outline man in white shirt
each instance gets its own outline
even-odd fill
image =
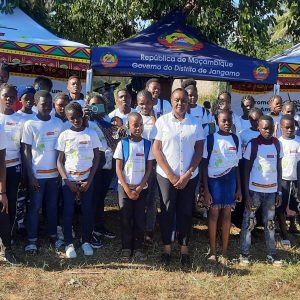
[[[79,77],[77,76],[72,76],[68,78],[67,89],[69,92],[70,101],[74,101],[78,102],[81,106],[82,107],[85,105],[84,96],[81,92],[82,88],[81,81]]]
[[[147,80],[145,89],[149,91],[152,95],[153,105],[153,109],[158,119],[161,115],[163,115],[172,111],[172,108],[170,104],[167,100],[164,100],[159,98],[161,90],[161,86],[159,80],[160,79],[154,78]]]

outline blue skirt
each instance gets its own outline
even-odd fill
[[[235,206],[236,181],[236,169],[234,166],[230,171],[229,173],[220,177],[214,178],[208,178],[208,185],[210,193],[213,199],[213,201],[211,207],[216,208],[223,208],[230,207],[234,208]]]

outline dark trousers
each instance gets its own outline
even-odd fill
[[[93,205],[92,200],[93,202],[92,194],[93,196],[93,182],[88,190],[80,194],[80,198],[83,221],[82,222],[82,243],[90,242],[90,240],[93,228]],[[67,185],[62,186],[64,201],[63,213],[64,235],[66,245],[73,243],[72,230],[72,224],[74,212],[75,204],[75,193],[72,192]]]
[[[107,194],[111,181],[114,175],[114,170],[101,169],[98,168],[98,169],[94,177],[94,189],[93,198],[94,220],[94,230],[96,231],[100,231],[104,229],[104,206],[105,198]]]
[[[8,214],[5,212],[1,212],[1,211],[3,207],[2,203],[0,203],[0,237],[2,241],[1,246],[2,249],[0,250],[4,251],[6,249],[10,249],[11,247],[11,238],[10,219],[9,214]]]
[[[140,194],[138,200],[133,200],[129,199],[122,186],[119,183],[118,188],[119,203],[121,218],[121,229],[122,249],[141,249],[144,237],[145,225],[145,205],[147,190],[143,190]]]
[[[16,165],[18,166],[14,166],[6,168],[6,173],[7,171],[6,178],[6,190],[8,201],[9,214],[10,224],[10,228],[11,232],[13,231],[15,223],[16,217],[16,205],[17,201],[18,189],[20,184],[21,174],[21,165]]]
[[[175,188],[169,180],[157,174],[157,179],[159,187],[160,203],[161,212],[160,217],[160,227],[162,238],[163,244],[168,245],[172,243],[171,239],[173,228],[175,216],[176,216],[176,229],[178,240],[179,245],[183,245],[187,246],[189,241],[190,233],[192,225],[192,217],[195,195],[195,191],[198,180],[198,176],[190,180],[185,188],[181,190]]]

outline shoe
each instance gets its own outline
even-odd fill
[[[91,241],[91,247],[95,249],[99,249],[99,248],[103,247],[103,244],[99,235],[98,237],[93,231]]]
[[[92,248],[90,243],[86,242],[84,243],[83,243],[81,247],[83,251],[85,256],[92,256],[93,254],[93,248]]]
[[[207,256],[207,261],[209,265],[213,266],[217,264],[217,258],[215,254],[209,254],[208,258]]]
[[[55,247],[56,250],[60,249],[64,244],[64,241],[56,238],[57,237],[51,237],[49,238],[50,244],[51,246]]]
[[[103,229],[98,231],[94,231],[94,235],[95,234],[99,236],[103,236],[110,239],[114,239],[116,236],[113,232],[110,231],[105,228]]]
[[[226,267],[230,265],[230,262],[227,257],[226,257],[222,255],[220,257],[219,255],[218,262],[221,266]]]
[[[21,263],[15,256],[11,249],[5,249],[4,252],[1,253],[2,260],[6,262],[12,266],[19,266],[23,265]]]
[[[274,266],[279,266],[279,267],[283,265],[283,261],[277,258],[276,255],[267,255],[266,260],[266,261],[268,264],[272,264]]]
[[[73,244],[70,244],[65,247],[66,255],[67,258],[75,258],[77,257],[77,253],[76,252]]]
[[[239,264],[243,266],[246,266],[250,264],[249,257],[249,255],[246,255],[240,254],[239,259]]]
[[[191,262],[190,261],[190,256],[187,254],[181,254],[180,261],[182,266],[190,266]]]
[[[130,250],[132,249],[123,249],[121,250],[120,259],[124,262],[128,262],[131,256],[132,251]]]
[[[37,245],[34,243],[32,242],[26,246],[25,247],[25,252],[28,254],[32,255],[36,255],[37,253]]]
[[[290,247],[291,245],[291,244],[290,240],[286,239],[282,239],[284,240],[281,240],[281,245],[285,247]]]
[[[165,266],[169,266],[171,261],[171,254],[164,252],[163,254],[162,252],[161,259],[161,263]]]
[[[139,261],[146,261],[148,257],[147,258],[147,254],[143,251],[144,250],[138,249],[134,251],[134,256],[133,254],[134,259],[138,260]]]

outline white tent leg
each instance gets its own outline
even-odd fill
[[[94,70],[91,69],[87,70],[86,75],[86,94],[89,94],[92,90],[92,85],[93,75],[93,71]]]
[[[279,95],[280,91],[280,85],[278,84],[274,84],[274,95]]]

